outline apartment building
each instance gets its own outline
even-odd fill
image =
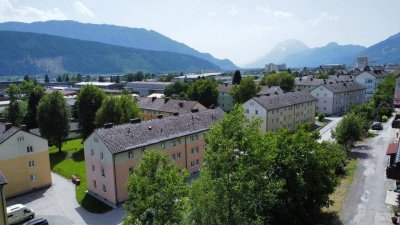
[[[99,199],[112,205],[118,205],[129,197],[125,187],[130,172],[134,170],[144,152],[149,150],[162,151],[168,154],[170,158],[182,168],[186,169],[191,174],[197,174],[203,162],[206,144],[204,140],[204,134],[209,130],[211,125],[219,121],[222,117],[224,113],[221,109],[217,108],[162,118],[144,121],[136,120],[132,120],[132,123],[101,128],[95,130],[84,142],[84,149],[88,192]]]
[[[129,90],[134,93],[138,94],[140,96],[147,96],[154,93],[164,93],[164,90],[167,85],[172,84],[171,82],[158,82],[150,81],[152,82],[144,81],[135,81],[133,82],[129,82],[125,87],[125,89]]]
[[[388,73],[379,70],[377,71],[365,71],[360,74],[356,76],[355,80],[364,87],[365,87],[365,102],[369,101],[372,97],[379,85],[388,75]]]
[[[5,185],[7,184],[7,182],[4,176],[0,170],[0,225],[6,225],[8,224],[7,219],[6,204],[5,199],[5,195],[3,190]]]
[[[148,97],[140,97],[137,98],[139,105],[140,110],[141,108],[142,119],[147,120],[157,118],[157,116],[162,115],[165,117],[174,115],[174,113],[182,114],[191,112],[193,110],[197,110],[199,111],[207,109],[206,107],[196,101],[190,101],[171,99],[167,97],[166,98]]]
[[[364,96],[365,88],[357,82],[342,82],[336,83],[332,82],[328,82],[318,86],[311,90],[311,95],[315,97],[317,100],[316,112],[318,113],[322,112],[326,115],[341,115],[349,111],[352,105],[359,105],[364,103]]]
[[[319,79],[315,77],[317,76],[307,76],[296,78],[295,79],[295,90],[300,91],[310,91],[316,87],[324,83],[329,82],[339,83],[340,82],[347,82],[354,81],[355,77],[352,75],[330,75],[329,74],[328,79]]]
[[[255,97],[249,100],[243,104],[249,118],[256,116],[262,118],[262,124],[261,126],[263,134],[269,131],[275,131],[283,127],[287,127],[293,130],[298,125],[306,122],[311,123],[315,123],[315,114],[316,98],[307,92],[300,92],[289,92],[281,94],[277,94]]]
[[[26,131],[26,126],[22,126],[22,128],[18,128],[9,123],[4,123],[0,122],[0,169],[7,178],[8,184],[4,189],[5,197],[8,198],[27,192],[44,187],[49,186],[52,184],[51,178],[50,165],[47,140],[39,136]]]

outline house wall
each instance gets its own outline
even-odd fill
[[[267,112],[268,114],[267,110],[253,99],[251,99],[249,100],[243,104],[243,108],[246,110],[246,114],[248,118],[252,118],[255,116],[262,118],[261,129],[264,134],[267,130],[268,122],[267,116],[268,118]]]
[[[233,108],[234,104],[233,98],[227,93],[229,92],[219,92],[218,99],[218,105],[222,110],[226,112],[230,112]]]
[[[379,85],[383,80],[383,78],[378,78],[374,76],[369,73],[365,72],[362,73],[356,76],[356,81],[366,88],[365,93],[365,102],[369,101],[372,97]]]
[[[3,192],[4,186],[2,185],[0,185],[0,225],[6,225],[8,224],[7,220],[6,211],[6,207],[5,196]]]
[[[4,189],[5,197],[8,198],[27,192],[47,186],[52,184],[51,178],[50,165],[47,140],[32,134],[23,131],[19,131],[0,145],[0,170],[3,171],[4,175],[7,179],[8,183]],[[32,146],[33,152],[28,152],[26,148]],[[29,161],[34,161],[34,166],[29,167]],[[35,176],[35,180],[31,180],[31,176]]]
[[[323,113],[326,115],[333,115],[334,113],[333,109],[334,107],[334,94],[330,90],[325,87],[321,85],[320,87],[315,88],[310,92],[313,97],[317,98],[316,109],[316,113]]]

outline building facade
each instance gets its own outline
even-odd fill
[[[331,82],[322,84],[316,87],[309,93],[317,99],[316,113],[323,113],[326,115],[341,115],[349,111],[352,105],[359,105],[364,103],[364,96],[365,88],[356,82],[343,82],[335,83]]]
[[[154,93],[160,93],[160,94],[164,93],[164,90],[167,85],[172,84],[171,82],[157,82],[151,81],[153,82],[141,81],[135,81],[133,82],[129,82],[125,87],[125,89],[129,90],[133,93],[135,93],[142,97],[147,96]]]
[[[315,123],[315,114],[316,100],[313,96],[306,92],[286,92],[288,93],[274,95],[255,97],[249,100],[243,104],[249,118],[256,117],[262,118],[262,124],[261,126],[263,134],[270,131],[276,131],[282,127],[286,127],[292,130],[298,125],[305,123]]]
[[[40,188],[48,186],[52,184],[47,140],[9,124],[0,123],[0,169],[7,178],[8,184],[4,189],[6,198],[8,198]]]
[[[265,65],[265,70],[267,73],[270,72],[277,72],[285,70],[287,70],[286,64],[278,64],[270,63]]]
[[[371,71],[365,71],[360,74],[356,76],[355,80],[365,88],[365,102],[369,101],[370,100],[380,84],[388,74],[384,72],[376,71],[377,72]]]
[[[0,170],[0,225],[6,225],[8,224],[7,219],[6,205],[5,198],[4,188],[7,183],[7,182],[4,176]]]
[[[176,163],[182,168],[186,169],[191,174],[197,174],[203,162],[206,144],[204,140],[204,135],[209,129],[212,124],[218,122],[222,117],[224,112],[219,108],[211,110],[206,110],[194,113],[190,113],[163,118],[126,124],[105,128],[96,129],[84,142],[84,148],[88,193],[112,205],[117,205],[124,201],[128,198],[128,194],[125,188],[129,175],[135,168],[144,152],[149,150],[165,152]]]

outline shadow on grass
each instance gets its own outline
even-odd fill
[[[107,212],[113,209],[111,207],[95,198],[92,196],[86,193],[83,199],[82,198],[81,206],[87,210],[88,211],[94,213],[98,213],[98,214]]]
[[[316,222],[315,224],[320,225],[343,225],[343,223],[340,219],[337,213],[331,212],[322,212],[320,216]]]
[[[72,153],[71,157],[73,161],[78,162],[84,161],[85,160],[84,156],[84,152],[83,148],[82,148],[78,150],[73,153]]]
[[[64,161],[67,155],[67,153],[63,151],[61,152],[56,151],[58,152],[53,152],[49,153],[50,159],[50,163],[51,169],[52,171],[54,167],[63,161]]]

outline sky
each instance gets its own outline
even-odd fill
[[[368,47],[393,35],[400,32],[400,0],[272,0],[114,0],[110,1],[88,0],[0,0],[0,22],[13,21],[28,22],[52,20],[72,20],[83,22],[101,24],[110,24],[154,30],[179,42],[184,43],[201,52],[207,52],[218,58],[228,58],[238,65],[243,66],[256,60],[266,54],[278,43],[286,39],[295,39],[300,40],[310,47],[321,47],[330,42],[336,42],[340,44],[356,44]]]

